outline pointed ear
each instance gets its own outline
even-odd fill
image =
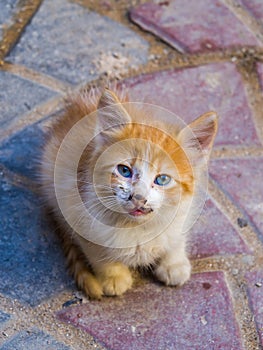
[[[128,113],[116,95],[110,89],[105,89],[98,103],[98,112],[97,114],[98,118],[99,130],[103,130],[107,129],[112,126],[120,127],[122,124],[126,124],[132,121]]]
[[[188,148],[196,148],[202,150],[205,157],[208,160],[214,141],[218,129],[217,114],[214,112],[209,112],[204,114],[192,122],[187,126],[179,132],[179,141],[182,146]]]

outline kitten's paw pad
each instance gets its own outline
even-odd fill
[[[155,272],[156,275],[159,280],[167,285],[176,286],[176,285],[180,286],[184,284],[190,277],[191,273],[191,266],[189,261],[185,259],[185,261],[178,263],[177,263],[170,265],[160,264],[162,265],[158,266]]]
[[[121,273],[117,275],[105,277],[107,278],[102,282],[102,286],[104,295],[109,296],[117,296],[122,294],[132,287],[132,278],[129,272],[124,272],[126,273]]]

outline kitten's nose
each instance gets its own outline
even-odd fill
[[[137,193],[129,196],[129,200],[133,199],[133,198],[137,201],[143,203],[141,204],[146,204],[147,200],[140,194]]]

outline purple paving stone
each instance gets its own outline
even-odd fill
[[[216,145],[260,145],[252,119],[252,113],[249,107],[242,79],[234,64],[230,63],[216,63],[197,67],[178,70],[170,70],[139,76],[134,78],[128,79],[123,83],[127,88],[131,96],[131,100],[141,101],[143,96],[146,102],[155,104],[163,107],[171,111],[176,114],[187,122],[189,122],[203,113],[212,110],[216,110],[220,118],[219,123],[219,130],[216,141]]]
[[[257,327],[262,347],[263,345],[263,272],[261,269],[260,271],[256,271],[247,273],[246,277],[247,281],[247,285],[250,304],[252,308],[253,313]]]
[[[238,0],[239,3],[245,8],[259,21],[263,22],[263,4],[262,0]]]
[[[239,350],[243,349],[240,336],[233,309],[229,290],[222,272],[207,272],[193,275],[190,281],[184,287],[177,289],[148,282],[135,287],[122,297],[112,298],[106,298],[99,302],[93,301],[86,304],[61,310],[57,315],[59,319],[72,324],[94,336],[98,341],[111,350],[132,349],[174,349],[199,350],[204,349],[204,340],[208,349],[226,349]]]
[[[263,163],[263,157],[257,157],[259,158],[239,159],[230,159],[226,160],[220,159],[211,161],[210,166],[210,175],[218,182],[221,187],[245,213],[261,234],[263,237],[263,198],[262,185]]]
[[[175,1],[165,1],[158,3],[146,3],[134,8],[131,12],[131,19],[141,27],[153,33],[180,51],[193,53],[207,51],[222,49],[233,47],[260,45],[256,38],[245,26],[228,8],[222,1],[218,0],[211,1],[209,0],[193,0],[187,1],[187,6],[184,0],[177,0]]]
[[[240,236],[225,216],[220,211],[210,199],[206,203],[204,210],[201,216],[193,227],[190,234],[190,256],[193,258],[202,258],[216,255],[220,255],[244,253],[249,253],[249,250]]]

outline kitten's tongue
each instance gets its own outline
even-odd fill
[[[130,212],[130,215],[136,216],[140,216],[145,214],[142,210],[138,209],[137,209],[132,212]]]

